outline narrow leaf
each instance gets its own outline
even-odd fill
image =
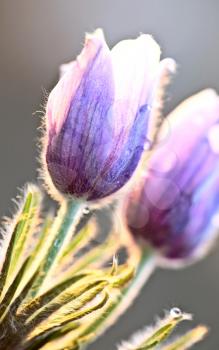
[[[118,350],[155,350],[157,347],[159,345],[166,340],[179,323],[185,320],[190,320],[192,315],[181,312],[178,308],[173,308],[167,316],[162,320],[158,321],[154,328],[148,328],[135,334],[128,342],[123,342],[121,346],[119,346]]]
[[[61,325],[64,326],[70,322],[76,321],[103,307],[109,299],[109,296],[105,291],[102,296],[98,302],[86,308],[81,309],[81,307],[84,302],[80,303],[80,299],[78,302],[78,307],[76,301],[71,303],[64,308],[60,311],[55,313],[53,316],[48,318],[45,322],[34,329],[29,335],[29,339],[47,331]],[[92,300],[103,290],[104,286],[96,287],[96,290],[89,293],[89,297],[86,297],[86,303]]]
[[[71,265],[66,271],[62,273],[62,275],[61,279],[66,279],[73,275],[82,271],[85,269],[91,269],[98,268],[111,258],[115,253],[117,248],[118,248],[116,241],[114,237],[110,237],[107,241],[100,245],[94,248],[93,248],[82,256]]]
[[[198,326],[185,334],[176,339],[167,345],[161,348],[161,350],[186,350],[190,348],[195,344],[199,342],[207,335],[208,331],[207,327],[200,325],[202,326]]]
[[[43,309],[40,309],[30,317],[27,320],[27,324],[29,323],[35,327],[38,323],[43,321],[45,319],[49,325],[49,316],[52,314],[51,319],[61,317],[67,313],[73,312],[70,310],[76,310],[82,307],[89,301],[95,297],[107,285],[107,281],[102,280],[98,281],[94,280],[89,283],[85,283],[81,286],[70,288],[59,295],[55,299],[55,300],[46,305]]]
[[[1,323],[8,308],[9,307],[12,300],[17,289],[18,284],[19,286],[20,280],[21,280],[28,262],[29,257],[24,263],[21,269],[17,275],[13,282],[10,286],[4,298],[1,303],[0,314],[0,323]]]
[[[49,303],[60,294],[69,287],[74,285],[74,283],[87,276],[86,272],[83,274],[79,274],[69,279],[47,291],[47,292],[37,297],[23,303],[23,304],[19,309],[17,313],[17,317],[20,318],[24,321],[36,311],[42,308]]]
[[[68,259],[69,255],[72,258],[76,252],[77,252],[83,247],[88,244],[88,242],[96,236],[97,232],[97,225],[95,220],[91,220],[79,231],[75,236],[63,252],[61,257],[60,258],[59,263],[64,263],[66,258]]]
[[[41,194],[37,187],[33,186],[29,186],[25,201],[23,207],[20,214],[16,217],[15,225],[7,251],[4,263],[2,269],[0,277],[0,289],[1,299],[3,298],[9,286],[13,281],[15,277],[21,266],[24,259],[24,250],[27,239],[32,233],[38,219],[38,215],[40,207],[41,198]]]

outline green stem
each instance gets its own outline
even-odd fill
[[[153,251],[148,248],[143,251],[135,276],[129,285],[124,289],[118,297],[105,308],[103,314],[91,324],[81,336],[81,337],[86,336],[86,334],[92,333],[96,336],[100,336],[105,330],[115,323],[118,319],[131,305],[135,299],[139,294],[142,288],[145,284],[151,275],[155,268],[155,257]]]
[[[39,291],[45,283],[47,279],[51,274],[51,272],[54,268],[60,255],[63,251],[73,234],[81,216],[82,210],[82,203],[79,201],[73,200],[69,200],[63,203],[55,221],[52,228],[55,232],[54,238],[51,244],[45,257],[40,266],[39,272],[36,277],[28,297],[35,297]]]

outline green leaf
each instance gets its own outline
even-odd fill
[[[66,327],[59,326],[52,329],[50,329],[29,340],[30,341],[25,341],[22,348],[24,350],[35,350],[42,349],[43,345],[46,345],[46,348],[51,348],[49,349],[54,350],[54,347],[49,347],[49,343],[55,340],[56,343],[59,342],[59,338],[60,338],[69,332],[73,330],[78,327],[79,327],[80,324],[76,322],[72,323],[71,324],[71,328],[70,326]]]
[[[129,342],[123,342],[121,346],[117,350],[128,350],[131,345],[133,350],[153,350],[157,349],[157,346],[162,344],[169,336],[179,323],[185,320],[191,320],[191,315],[181,312],[178,308],[173,308],[167,316],[162,320],[158,321],[154,328],[150,328],[139,332],[132,337]]]
[[[115,270],[118,275],[119,271],[121,274],[117,276],[117,279],[112,282],[115,287],[120,287],[117,289],[115,288],[110,290],[110,299],[107,304],[106,307],[101,310],[99,314],[92,318],[90,322],[86,323],[78,336],[82,337],[86,336],[91,333],[93,334],[92,339],[97,337],[110,326],[115,323],[119,316],[124,313],[133,301],[133,299],[137,296],[140,289],[144,284],[151,272],[154,268],[154,255],[151,249],[146,250],[142,255],[139,265],[136,270],[132,266],[126,265],[119,267],[115,266],[116,261],[114,258],[111,272],[113,276]]]
[[[52,224],[54,219],[53,215],[49,214],[44,220],[44,223],[41,230],[40,236],[36,245],[34,249],[31,253],[31,254],[30,258],[26,267],[24,276],[23,276],[21,285],[19,286],[21,290],[23,288],[22,287],[26,285],[26,284],[33,276],[36,272],[40,265],[40,264],[46,253],[46,251],[45,242],[49,241],[49,237],[51,229]]]
[[[197,327],[189,331],[185,334],[179,337],[167,345],[161,348],[161,350],[186,350],[190,348],[195,344],[198,342],[199,342],[207,335],[208,331],[207,327],[200,325],[202,326],[197,326]]]
[[[70,287],[59,295],[52,301],[44,306],[44,308],[40,309],[35,313],[27,319],[26,323],[35,326],[40,322],[41,322],[45,319],[49,325],[49,317],[53,318],[62,317],[57,315],[62,315],[68,313],[70,313],[72,309],[75,310],[79,309],[85,305],[89,301],[102,291],[107,284],[107,280],[100,280],[98,281],[94,279],[93,281],[88,281],[80,285],[75,285]]]
[[[115,237],[112,236],[103,243],[98,246],[93,248],[86,253],[84,254],[71,265],[61,274],[60,275],[60,279],[66,279],[73,275],[78,273],[86,269],[95,269],[100,267],[114,255],[118,247]]]
[[[92,300],[100,293],[100,298],[96,303],[92,303],[92,305],[87,307],[82,308],[82,305],[84,305],[84,300],[73,301],[65,306],[55,313],[44,322],[40,324],[36,327],[34,329],[28,336],[29,339],[37,337],[44,333],[57,328],[58,327],[67,325],[68,323],[77,321],[86,316],[103,307],[107,302],[110,296],[105,292],[101,293],[103,291],[104,285],[96,287],[94,290],[88,292],[84,299],[86,300],[85,304]]]
[[[133,276],[134,272],[134,268],[129,266],[123,265],[118,267],[114,266],[116,265],[115,259],[108,276],[109,285],[106,287],[110,297],[106,305],[96,313],[88,320],[84,319],[83,324],[72,336],[72,339],[77,339],[78,343],[81,344],[91,341],[96,338],[99,324],[103,325],[102,324],[102,320],[104,321],[109,309],[111,309],[111,305],[118,304],[121,299],[121,288],[131,280]]]
[[[27,187],[28,188],[25,200],[21,212],[17,215],[14,226],[13,231],[7,251],[4,263],[2,269],[0,277],[0,300],[2,300],[10,285],[12,283],[24,260],[25,252],[25,244],[28,238],[32,235],[38,221],[38,217],[40,208],[41,198],[41,193],[37,187],[32,185]]]
[[[83,247],[87,245],[89,241],[95,237],[97,233],[97,225],[95,220],[90,220],[75,236],[63,252],[61,257],[60,258],[59,263],[62,263],[70,257],[71,258]]]
[[[39,296],[32,299],[28,300],[25,299],[22,305],[17,312],[17,317],[24,321],[35,312],[40,309],[47,305],[55,298],[59,295],[65,290],[69,287],[74,285],[77,281],[87,276],[87,274],[86,273],[82,273],[74,276],[71,278],[57,285],[43,294]]]
[[[21,310],[27,320],[27,323],[33,322],[34,326],[40,321],[46,318],[48,323],[48,318],[52,313],[57,317],[60,308],[62,308],[61,312],[63,315],[64,305],[69,313],[71,308],[69,303],[73,301],[72,307],[76,310],[86,305],[88,301],[97,296],[98,293],[102,292],[105,287],[109,285],[110,288],[120,288],[132,278],[134,272],[133,268],[124,265],[124,266],[118,268],[117,273],[112,275],[110,269],[109,273],[96,273],[76,276],[69,280],[57,286],[43,295],[42,295],[37,298],[33,299],[32,303],[28,305]]]
[[[11,303],[12,300],[17,289],[17,287],[21,280],[28,262],[28,259],[30,258],[27,258],[18,274],[17,275],[13,282],[10,286],[4,298],[1,303],[0,314],[0,323],[1,323],[8,308]]]
[[[99,301],[89,307],[86,308],[66,317],[65,321],[67,322],[66,326],[62,326],[62,330],[56,330],[58,334],[52,333],[54,334],[50,337],[55,339],[48,342],[44,345],[44,346],[39,349],[44,350],[75,350],[80,348],[80,339],[77,339],[77,334],[78,333],[74,334],[74,329],[77,329],[77,323],[73,323],[73,328],[71,324],[72,320],[78,320],[90,314],[94,313],[100,309],[104,307],[108,300],[109,296],[107,293],[103,293]],[[62,337],[59,338],[61,339],[56,338],[55,335],[64,335],[66,330],[70,330],[68,331],[70,332],[66,332],[66,336]],[[30,349],[28,348],[24,348],[28,350]],[[65,327],[69,328],[65,329]]]

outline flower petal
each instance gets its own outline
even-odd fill
[[[114,148],[111,153],[113,160],[113,164],[111,167],[109,162],[106,162],[104,167],[101,170],[93,188],[92,195],[88,198],[91,200],[104,197],[104,196],[109,195],[119,190],[123,185],[127,183],[130,179],[136,168],[140,160],[142,154],[144,150],[144,145],[147,139],[147,128],[150,114],[150,110],[147,105],[144,105],[139,111],[137,116],[128,135],[128,138],[126,142],[122,142],[123,138],[122,136],[118,143],[118,149]],[[108,160],[111,158],[109,156]]]
[[[121,188],[130,178],[137,166],[144,149],[144,145],[147,140],[148,122],[154,80],[159,64],[160,48],[150,36],[142,35],[135,40],[121,42],[110,52],[104,40],[103,35],[98,32],[87,40],[85,48],[77,61],[63,66],[61,71],[62,77],[50,96],[47,107],[48,123],[48,141],[46,159],[48,171],[55,186],[60,192],[92,200],[104,197]]]
[[[95,50],[94,45],[93,37],[87,41],[95,55],[83,55],[78,64],[76,71],[79,83],[76,90],[74,82],[75,78],[71,67],[59,82],[57,90],[55,91],[56,97],[52,96],[52,102],[57,103],[56,109],[59,109],[58,100],[62,102],[63,90],[61,91],[64,82],[68,88],[72,80],[74,93],[71,96],[70,103],[64,120],[54,129],[49,128],[49,139],[46,158],[49,172],[55,182],[55,186],[63,193],[73,193],[77,196],[86,196],[86,193],[92,188],[92,184],[103,162],[106,158],[113,144],[113,136],[112,127],[114,121],[110,112],[114,97],[114,86],[109,51],[105,44],[99,40],[95,40]],[[59,118],[55,109],[56,118]],[[79,67],[83,67],[82,71]]]
[[[81,53],[78,57],[77,60],[69,63],[62,73],[61,78],[55,87],[51,92],[47,104],[46,113],[47,119],[46,117],[47,126],[49,130],[53,130],[53,132],[58,133],[62,126],[67,116],[70,107],[70,103],[80,84],[83,77],[87,70],[91,66],[93,61],[99,50],[106,55],[110,53],[105,41],[102,30],[98,29],[92,34],[86,36],[85,46]]]
[[[162,126],[159,136],[162,143],[156,143],[149,160],[147,172],[143,175],[137,188],[130,194],[126,211],[126,218],[128,226],[135,237],[139,236],[160,251],[162,256],[171,259],[178,260],[186,258],[190,261],[201,257],[207,246],[211,245],[219,226],[218,221],[214,217],[219,215],[219,106],[219,98],[212,90],[206,90],[187,100],[168,116],[169,126],[168,132],[166,136],[166,126]]]
[[[115,84],[115,100],[117,103],[117,122],[119,127],[125,123],[131,128],[134,119],[138,113],[138,111],[143,105],[148,104],[148,100],[150,96],[152,84],[158,68],[160,57],[160,49],[157,43],[152,38],[150,35],[142,35],[134,40],[125,40],[120,42],[112,49],[111,54]]]
[[[184,223],[179,223],[177,228],[177,220],[180,221],[181,213],[177,211],[179,201],[175,206],[176,210],[175,214],[173,207],[169,214],[169,221],[166,217],[167,226],[169,224],[168,233],[168,239],[166,239],[165,255],[170,258],[174,258],[181,259],[185,257],[189,257],[193,259],[196,257],[198,258],[204,254],[207,248],[209,248],[218,232],[219,224],[215,222],[215,218],[219,213],[219,172],[218,159],[216,160],[214,169],[210,173],[201,186],[197,188],[192,197],[184,209],[188,213]]]
[[[204,154],[211,154],[205,147],[206,130],[208,130],[215,124],[219,117],[219,98],[213,90],[205,90],[186,100],[175,109],[164,121],[157,139],[156,144],[148,163],[148,173],[153,173],[162,177],[168,177],[176,179],[177,174],[182,174],[184,165],[186,166],[187,171],[185,175],[189,176],[188,171],[192,174],[198,168],[198,164],[203,161]],[[181,175],[181,184],[186,183]],[[189,158],[193,159],[188,163]],[[178,181],[176,185],[181,185]]]
[[[148,139],[152,142],[153,142],[158,132],[163,119],[162,111],[163,107],[165,94],[165,90],[171,79],[176,70],[176,64],[174,60],[170,58],[166,58],[160,61],[157,73],[153,84],[153,88],[151,92],[151,96],[149,100],[152,107],[152,111],[150,119],[148,135]]]

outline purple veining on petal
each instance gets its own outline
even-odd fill
[[[113,102],[114,92],[110,61],[105,57],[101,57],[102,52],[99,50],[94,59],[88,67],[86,72],[71,102],[70,108],[66,119],[58,135],[54,134],[50,130],[49,141],[46,157],[48,168],[55,185],[62,193],[69,193],[78,196],[85,196],[91,187],[92,176],[89,173],[89,169],[93,172],[98,170],[101,160],[105,159],[109,150],[105,148],[103,123]],[[97,145],[102,148],[101,158],[96,156],[97,149]],[[85,162],[86,164],[86,174],[85,171]]]
[[[128,138],[123,144],[123,148],[118,150],[112,149],[111,155],[112,161],[108,160],[108,161],[104,166],[88,199],[91,200],[104,197],[111,194],[116,191],[120,189],[131,177],[138,164],[142,154],[144,150],[144,145],[147,139],[147,132],[148,122],[150,114],[150,108],[146,105],[142,105],[139,109],[133,125],[129,133]],[[115,155],[114,154],[115,151],[117,151],[119,155],[114,159]]]
[[[87,33],[84,47],[80,54],[75,61],[73,61],[64,66],[66,67],[65,74],[63,74],[58,82],[49,95],[46,107],[46,121],[47,131],[50,132],[52,128],[58,134],[67,116],[69,110],[70,104],[89,66],[91,66],[98,52],[101,51],[102,61],[105,57],[106,63],[108,59],[109,61],[110,51],[105,41],[103,33],[100,28],[90,35]]]
[[[162,254],[168,258],[179,259],[191,256],[194,252],[207,238],[212,219],[215,214],[219,213],[219,154],[215,153],[211,146],[206,129],[206,134],[197,140],[187,157],[180,164],[180,158],[176,167],[169,172],[164,174],[150,170],[145,180],[136,192],[130,197],[126,215],[131,232],[136,236],[141,237],[149,242],[155,247],[161,250]],[[153,192],[149,196],[148,188],[155,192],[156,203],[152,200],[153,196]],[[174,190],[173,185],[177,187],[178,191],[174,198]],[[169,194],[173,197],[173,201],[168,201]],[[138,222],[143,223],[138,226]],[[143,217],[145,214],[145,221]]]
[[[143,238],[158,249],[161,249],[162,254],[166,257],[176,259],[180,259],[192,256],[196,248],[206,240],[211,238],[209,234],[209,227],[211,224],[212,217],[219,212],[219,191],[217,190],[219,187],[219,166],[217,166],[212,176],[205,178],[203,184],[195,190],[191,196],[181,192],[180,196],[175,203],[165,210],[160,209],[151,205],[151,204],[145,197],[140,206],[131,215],[142,215],[141,206],[146,205],[149,214],[147,216],[145,224],[140,227],[135,227],[135,222],[131,222],[130,230],[135,236]]]
[[[98,30],[94,34],[86,36],[85,46],[77,60],[63,67],[65,71],[62,77],[50,94],[46,110],[46,160],[48,173],[56,189],[62,194],[90,200],[96,200],[107,196],[120,189],[129,180],[136,168],[141,157],[148,134],[148,120],[153,99],[153,92],[154,80],[158,79],[157,72],[159,68],[160,52],[159,46],[150,35],[141,35],[135,40],[125,40],[120,42],[110,51],[105,41],[102,31]]]
[[[181,231],[177,231],[174,224],[172,230],[170,229],[171,234],[168,241],[166,243],[166,250],[165,255],[170,258],[183,258],[192,255],[198,247],[211,239],[211,237],[215,232],[215,227],[212,227],[212,219],[215,214],[219,212],[219,166],[217,165],[213,173],[207,177],[201,187],[197,189],[193,195],[192,201],[188,209],[189,216],[187,222],[181,227]]]
[[[150,108],[146,105],[141,106],[129,131],[129,125],[121,125],[115,134],[116,120],[117,116],[113,107],[113,83],[111,80],[111,66],[106,64],[105,60],[101,63],[100,50],[88,69],[71,103],[67,117],[58,135],[50,134],[50,140],[47,151],[47,162],[49,171],[56,187],[63,193],[68,193],[77,197],[85,197],[89,200],[99,199],[111,194],[121,188],[131,177],[141,157],[147,137],[147,132],[148,120],[150,113]]]

